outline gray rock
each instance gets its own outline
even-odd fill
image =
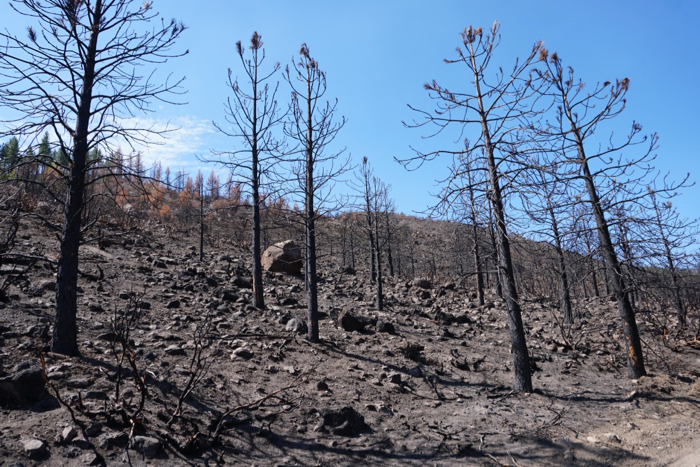
[[[286,325],[292,317],[290,313],[289,312],[285,312],[279,317],[278,322],[280,324]]]
[[[24,442],[23,445],[25,453],[31,458],[37,458],[42,456],[47,453],[47,446],[45,442],[41,440],[35,439],[31,439]]]
[[[223,301],[230,302],[235,302],[240,298],[238,294],[231,290],[222,290],[219,292],[219,296]]]
[[[103,428],[103,424],[99,422],[98,422],[91,425],[87,428],[86,427],[85,434],[87,436],[92,437],[100,433],[102,433],[101,432]]]
[[[68,443],[75,439],[78,434],[76,430],[73,426],[69,426],[65,428],[64,429],[60,435],[60,440],[64,443]]]
[[[88,465],[98,465],[102,463],[102,459],[100,455],[94,452],[89,452],[80,457],[83,464]]]
[[[77,377],[75,378],[69,379],[66,383],[70,388],[84,389],[93,385],[93,381],[89,379],[81,377]]]
[[[418,287],[422,289],[432,289],[433,287],[432,283],[429,280],[425,279],[417,279],[412,282],[412,286]]]
[[[301,247],[294,242],[290,240],[278,243],[267,248],[263,254],[261,262],[263,267],[266,271],[286,273],[296,275],[300,273],[302,265]]]
[[[254,355],[254,353],[244,346],[233,351],[231,355],[231,359],[233,360],[238,358],[241,359],[247,360],[251,359]]]
[[[239,288],[248,289],[253,289],[252,278],[237,276],[232,280],[233,285],[234,285]]]
[[[45,394],[45,384],[41,368],[32,364],[31,362],[24,362],[29,363],[28,367],[22,366],[21,369],[14,374],[0,378],[0,405],[35,403]]]
[[[129,440],[129,434],[122,432],[114,433],[103,435],[103,437],[108,446],[122,448],[126,446]]]
[[[343,310],[338,317],[338,323],[345,331],[350,332],[356,331],[360,332],[364,331],[366,327],[372,326],[374,323],[369,319],[363,317],[349,310]]]
[[[83,397],[83,399],[88,400],[98,400],[105,401],[109,400],[109,398],[108,394],[104,391],[93,390],[91,391],[87,391]]]
[[[47,325],[36,324],[38,325],[33,325],[29,327],[20,335],[30,337],[48,337],[49,329]]]
[[[287,323],[285,327],[286,331],[294,332],[297,334],[306,334],[308,331],[308,327],[305,321],[298,318],[291,318]]]
[[[166,354],[174,356],[179,356],[186,355],[186,354],[185,350],[178,345],[174,344],[166,348],[164,351]]]
[[[144,436],[134,436],[131,443],[130,448],[138,452],[147,458],[155,458],[162,447],[162,444],[160,440],[156,438]]]
[[[391,323],[379,320],[378,320],[376,324],[376,328],[375,328],[377,332],[387,333],[392,335],[396,333],[394,325]]]
[[[316,432],[326,430],[335,435],[342,436],[354,436],[359,433],[368,429],[369,427],[365,422],[365,418],[351,407],[345,407],[338,409],[333,409],[329,408],[321,411],[322,420],[316,428]]]

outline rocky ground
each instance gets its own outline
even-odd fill
[[[695,334],[663,335],[653,314],[639,314],[649,375],[639,380],[628,380],[615,304],[603,298],[575,304],[582,317],[566,339],[558,325],[556,303],[523,298],[524,321],[535,368],[535,394],[511,393],[512,376],[504,305],[491,296],[485,306],[477,306],[471,291],[449,282],[388,279],[385,312],[374,311],[372,290],[363,275],[324,270],[320,272],[321,344],[311,344],[304,339],[305,298],[303,278],[279,273],[266,273],[265,311],[251,307],[250,274],[245,252],[229,244],[209,249],[202,264],[193,246],[196,240],[156,230],[131,232],[117,241],[84,247],[79,297],[80,359],[46,353],[53,313],[54,271],[50,265],[36,267],[9,289],[10,300],[0,308],[0,353],[5,375],[0,381],[0,465],[222,465],[580,465],[585,466],[700,465],[700,345]],[[57,241],[36,228],[22,234],[19,251],[55,253]],[[41,354],[49,384],[43,389]],[[125,335],[126,351],[115,339]]]

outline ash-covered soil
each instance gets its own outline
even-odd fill
[[[384,313],[374,310],[373,289],[364,274],[322,268],[319,292],[322,343],[312,345],[297,331],[306,315],[303,278],[268,272],[264,279],[267,310],[252,308],[248,256],[242,248],[227,243],[206,248],[205,260],[199,263],[195,236],[171,235],[155,227],[152,231],[135,230],[115,241],[83,248],[78,317],[81,358],[69,358],[47,352],[54,302],[52,266],[39,264],[9,289],[10,301],[0,309],[0,351],[6,377],[41,367],[39,352],[42,348],[49,385],[38,402],[0,405],[0,465],[372,465],[578,465],[587,466],[700,465],[700,352],[696,336],[689,332],[664,337],[656,311],[638,315],[650,377],[628,380],[619,321],[614,303],[605,297],[576,303],[580,317],[567,339],[562,334],[556,302],[523,298],[524,321],[534,366],[535,394],[515,394],[510,389],[513,379],[504,304],[490,295],[485,306],[477,306],[472,290],[448,280],[421,281],[387,278]],[[57,241],[35,226],[22,234],[19,251],[55,253]],[[132,317],[127,353],[115,341],[115,322]],[[340,318],[349,311],[365,321],[364,331],[343,330]]]

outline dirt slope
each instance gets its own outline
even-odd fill
[[[504,306],[492,296],[486,306],[477,306],[469,291],[448,283],[424,284],[389,278],[385,312],[374,311],[371,288],[363,276],[323,270],[320,292],[322,343],[312,345],[288,326],[290,319],[306,317],[303,278],[269,273],[265,276],[267,310],[252,309],[245,252],[231,245],[210,249],[201,265],[192,247],[194,239],[156,231],[135,231],[108,247],[83,249],[84,271],[79,298],[80,359],[45,353],[47,377],[63,402],[71,406],[80,428],[49,386],[47,394],[36,403],[0,406],[0,465],[125,465],[218,465],[579,465],[584,466],[697,465],[700,434],[700,355],[690,334],[669,343],[671,352],[644,314],[639,316],[650,376],[637,381],[627,379],[614,303],[602,298],[575,304],[582,317],[567,341],[556,324],[557,306],[545,301],[523,298],[524,320],[535,367],[535,394],[511,393],[512,374]],[[10,290],[11,300],[0,309],[2,362],[8,376],[38,363],[37,345],[46,346],[52,317],[52,269],[39,266]],[[147,396],[138,418],[127,419],[139,409],[140,391],[132,370],[124,360],[118,400],[115,393],[118,361],[112,349],[114,317],[139,300],[141,314],[131,333],[137,369],[145,378]],[[181,416],[173,417],[179,397],[189,381],[201,343],[202,365],[211,365],[184,402]],[[56,249],[50,237],[36,227],[22,239],[21,249]],[[370,323],[365,331],[345,331],[337,318],[349,310]],[[394,325],[395,333],[376,331],[376,320]]]

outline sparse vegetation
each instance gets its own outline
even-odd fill
[[[590,150],[593,131],[623,111],[629,80],[606,82],[589,91],[539,42],[508,74],[488,68],[499,41],[499,27],[466,29],[452,65],[465,66],[474,90],[460,94],[431,81],[425,88],[438,104],[408,127],[476,128],[477,137],[447,148],[418,151],[405,165],[447,156],[450,169],[428,218],[396,214],[388,183],[377,177],[364,157],[353,183],[359,202],[346,203],[332,191],[353,162],[331,146],[346,122],[336,116],[338,103],[325,101],[326,76],[305,45],[283,75],[291,94],[289,112],[278,112],[277,90],[264,84],[281,66],[259,77],[264,54],[260,35],[252,35],[249,60],[239,41],[237,51],[252,89],[247,92],[229,72],[228,134],[244,141],[243,148],[211,153],[232,172],[224,184],[213,170],[208,177],[144,166],[139,152],[126,156],[109,145],[106,133],[147,139],[149,131],[109,126],[75,84],[63,88],[79,106],[63,112],[50,73],[73,76],[95,90],[101,75],[115,95],[96,97],[108,109],[127,98],[135,107],[178,89],[176,83],[153,87],[101,68],[96,37],[113,25],[150,20],[150,1],[128,14],[129,1],[52,2],[46,8],[33,0],[16,0],[46,26],[40,31],[29,30],[29,42],[0,33],[14,48],[0,54],[0,75],[13,81],[0,94],[0,104],[43,111],[16,122],[0,152],[0,454],[8,462],[110,465],[121,463],[327,465],[493,465],[633,465],[693,461],[699,445],[687,435],[700,430],[700,374],[700,274],[693,248],[698,223],[682,218],[670,201],[685,184],[660,179],[651,165],[656,135],[643,139],[638,123],[621,142]],[[115,64],[132,64],[152,55],[164,61],[184,27],[173,20],[151,33],[109,36],[136,45],[136,58],[119,46]],[[74,69],[52,58],[36,93],[18,97],[16,91],[43,62],[39,41],[64,44],[76,39],[78,51],[65,52],[84,61]],[[304,274],[264,270],[261,255],[267,247],[289,240],[303,246]],[[67,112],[79,123],[86,115],[104,123],[93,127],[54,119]],[[642,148],[637,159],[616,157],[620,150]],[[16,64],[23,53],[33,60],[28,70]]]

